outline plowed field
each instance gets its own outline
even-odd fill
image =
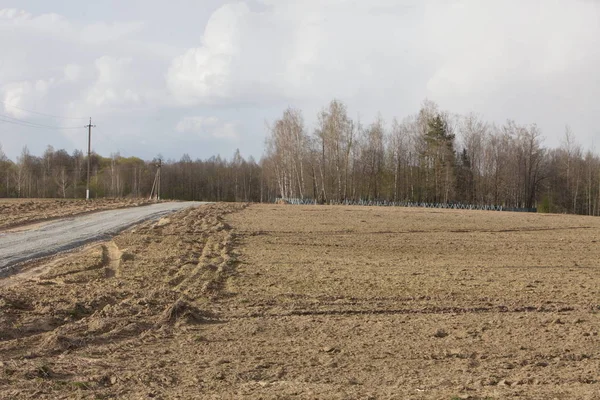
[[[201,398],[468,399],[600,399],[600,219],[587,217],[489,212],[391,208],[216,204],[183,211],[123,233],[110,242],[61,258],[35,263],[20,274],[0,280],[0,398],[52,399],[56,398],[181,399]]]

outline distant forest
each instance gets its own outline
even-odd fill
[[[229,160],[217,156],[204,160],[193,160],[187,153],[179,160],[162,160],[161,179],[161,197],[167,199],[223,201],[273,202],[276,198],[313,199],[321,203],[339,203],[345,200],[374,200],[491,205],[510,207],[533,208],[546,212],[600,215],[600,157],[596,154],[583,150],[568,126],[560,148],[545,148],[542,133],[535,124],[524,126],[509,120],[503,126],[487,123],[476,115],[454,115],[440,109],[435,103],[425,100],[419,112],[400,120],[394,118],[388,125],[381,117],[369,124],[351,120],[343,102],[334,100],[318,114],[316,127],[312,130],[306,128],[301,110],[289,108],[270,125],[263,158],[257,162],[251,157],[244,159],[238,149]],[[78,150],[72,154],[49,146],[41,156],[32,155],[25,147],[15,163],[5,156],[0,145],[0,197],[38,197],[85,198],[87,156]],[[144,197],[150,195],[158,162],[114,154],[106,158],[94,153],[91,157],[91,197]]]

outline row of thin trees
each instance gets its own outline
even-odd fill
[[[206,160],[193,160],[186,154],[178,161],[163,161],[161,172],[161,194],[163,198],[189,200],[226,201],[267,201],[277,195],[272,191],[270,193],[265,184],[261,188],[262,168],[251,158],[245,161],[237,150],[230,161],[217,156]],[[77,150],[70,154],[64,150],[56,150],[49,146],[42,156],[32,155],[26,147],[14,163],[4,155],[0,145],[0,197],[31,198],[85,198],[85,191],[87,183],[87,157]],[[146,197],[150,195],[158,165],[158,160],[145,161],[136,157],[122,157],[118,153],[106,158],[92,152],[90,160],[90,190],[92,198],[111,197]]]
[[[301,110],[289,108],[270,126],[263,158],[258,163],[251,157],[244,159],[238,149],[230,160],[218,156],[203,160],[194,160],[186,154],[179,160],[163,160],[161,174],[162,198],[190,200],[272,202],[276,197],[310,199],[323,203],[365,200],[384,200],[402,202],[458,203],[525,208],[537,207],[544,211],[600,215],[600,158],[591,151],[583,151],[568,127],[560,148],[544,147],[542,133],[536,125],[522,125],[509,121],[500,126],[487,123],[476,115],[456,116],[442,110],[433,102],[425,101],[417,114],[387,123],[380,117],[368,125],[350,118],[344,103],[334,100],[318,114],[316,126],[311,130],[307,129]],[[40,156],[31,155],[26,147],[14,163],[5,156],[0,147],[0,197],[46,197],[81,198],[85,196],[87,157],[80,151],[70,153],[50,147]],[[150,194],[158,162],[114,154],[109,157],[91,154],[91,197],[144,197]]]
[[[271,125],[262,166],[272,185],[276,185],[278,194],[284,198],[312,198],[322,202],[342,202],[348,200],[380,200],[414,202],[481,204],[520,208],[539,208],[544,211],[600,215],[600,158],[590,151],[584,152],[567,126],[562,146],[552,149],[544,146],[542,133],[536,125],[521,125],[509,120],[502,126],[487,123],[476,115],[456,116],[442,110],[433,102],[425,101],[419,112],[400,120],[395,118],[387,125],[381,117],[367,125],[351,120],[343,103],[335,100],[319,113],[316,129],[310,131],[305,127],[301,110],[289,108]]]
[[[0,145],[0,197],[41,198],[80,198],[85,197],[87,170],[87,158],[79,149],[70,154],[64,150],[55,150],[52,146],[48,146],[42,156],[32,155],[26,146],[22,151],[15,164],[5,156]],[[117,155],[106,158],[93,153],[90,159],[92,177],[90,187],[95,197],[121,197],[126,196],[139,197],[150,191],[147,183],[152,184],[153,173],[147,163],[136,157],[124,158]]]

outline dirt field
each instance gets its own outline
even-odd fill
[[[0,398],[181,399],[199,398],[470,399],[600,399],[600,218],[487,212],[388,208],[217,204],[186,211],[124,233],[112,241],[64,258],[40,262],[16,276],[0,281]]]
[[[95,211],[110,210],[119,208],[137,206],[150,203],[147,199],[100,199],[87,201],[76,199],[0,199],[0,230],[35,222],[39,222],[52,219],[71,216]]]

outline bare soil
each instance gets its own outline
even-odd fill
[[[12,228],[38,222],[46,221],[58,218],[73,216],[91,212],[110,210],[120,208],[138,206],[152,203],[146,199],[94,199],[86,201],[79,199],[0,199],[0,231],[8,228]]]
[[[139,399],[241,398],[504,399],[600,399],[600,220],[593,217],[393,208],[214,204],[180,212],[121,234],[113,240],[55,260],[35,264],[23,274],[0,280],[0,398],[20,399],[92,398]]]

